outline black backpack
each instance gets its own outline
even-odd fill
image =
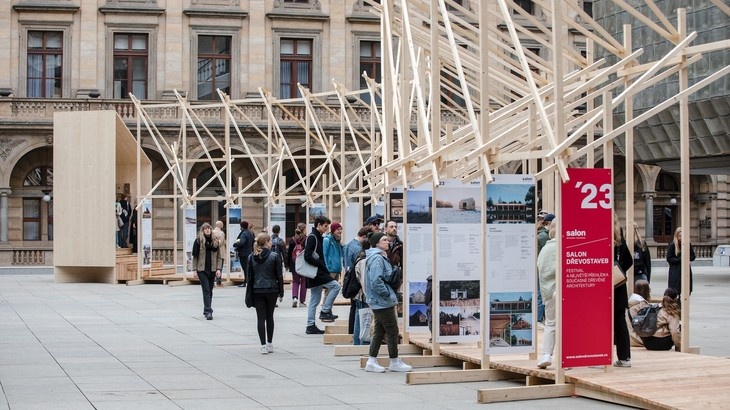
[[[633,329],[637,336],[642,337],[646,337],[653,336],[657,329],[658,312],[660,308],[658,305],[650,305],[639,310],[635,316],[633,317],[629,314]]]
[[[352,298],[356,297],[362,287],[360,282],[357,280],[357,276],[355,271],[357,264],[366,257],[363,255],[357,257],[354,262],[352,266],[346,271],[343,281],[342,292],[343,297],[348,298]]]

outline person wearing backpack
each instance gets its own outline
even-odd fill
[[[324,322],[333,322],[339,317],[333,314],[332,309],[335,300],[340,292],[341,286],[330,274],[325,261],[323,249],[323,239],[322,235],[328,231],[330,226],[331,221],[325,216],[317,216],[314,220],[314,226],[310,234],[305,241],[303,256],[304,260],[309,264],[317,267],[316,277],[307,280],[307,286],[310,290],[311,296],[310,303],[308,307],[306,334],[322,334],[325,332],[316,326],[316,310],[322,297],[322,293],[324,289],[328,289],[328,294],[326,296],[319,315],[319,319]]]
[[[288,248],[287,256],[285,259],[285,265],[292,274],[292,308],[301,307],[306,307],[307,283],[307,279],[298,274],[295,269],[295,261],[297,256],[304,251],[304,245],[306,238],[306,224],[300,222],[296,227],[294,236],[290,240]]]
[[[355,266],[358,259],[367,244],[369,248],[367,236],[370,231],[370,227],[363,227],[359,231],[356,237],[351,240],[343,249],[344,255],[344,260],[346,273],[343,282],[343,297],[351,298],[351,306],[348,321],[348,333],[353,335],[353,345],[360,345],[361,343],[359,336],[359,309],[368,305],[364,302],[364,297],[358,298],[362,293],[360,283],[356,277]]]
[[[377,358],[383,340],[387,338],[387,344],[390,361],[389,370],[397,372],[407,372],[412,370],[411,366],[403,362],[398,356],[399,327],[395,307],[397,303],[396,292],[391,284],[393,280],[393,269],[385,253],[389,248],[389,241],[388,236],[381,232],[376,232],[369,237],[371,248],[366,250],[365,275],[364,287],[367,301],[373,313],[374,320],[373,333],[369,351],[369,356],[364,371],[381,373],[385,372],[385,368],[377,363]]]
[[[275,252],[281,256],[285,255],[286,251],[286,247],[284,239],[279,236],[281,229],[279,225],[273,225],[272,230],[271,240],[272,244],[271,248],[272,252]]]
[[[640,278],[634,285],[634,293],[629,297],[628,304],[628,314],[626,315],[626,319],[630,337],[631,346],[643,346],[643,342],[640,336],[637,335],[633,328],[632,322],[632,318],[636,316],[641,309],[649,306],[650,292],[649,282]]]
[[[674,288],[667,288],[664,293],[662,301],[657,316],[657,328],[652,336],[642,338],[644,346],[647,350],[669,350],[674,346],[676,351],[681,351],[680,317],[679,294]]]

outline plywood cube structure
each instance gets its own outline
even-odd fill
[[[54,214],[54,278],[56,282],[115,282],[116,226],[115,207],[116,187],[130,183],[131,198],[136,198],[140,192],[148,192],[151,184],[151,161],[140,151],[139,168],[137,162],[138,155],[137,142],[115,111],[86,111],[54,113]]]

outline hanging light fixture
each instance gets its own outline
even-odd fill
[[[42,200],[47,203],[51,201],[51,197],[50,195],[51,191],[47,189],[43,189],[42,191],[44,195],[43,194]]]

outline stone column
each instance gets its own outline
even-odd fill
[[[0,188],[0,245],[8,245],[8,197],[11,192],[10,188]]]
[[[656,195],[656,192],[644,192],[643,195],[645,199],[645,233],[644,237],[646,241],[651,238],[653,243],[653,200]]]

